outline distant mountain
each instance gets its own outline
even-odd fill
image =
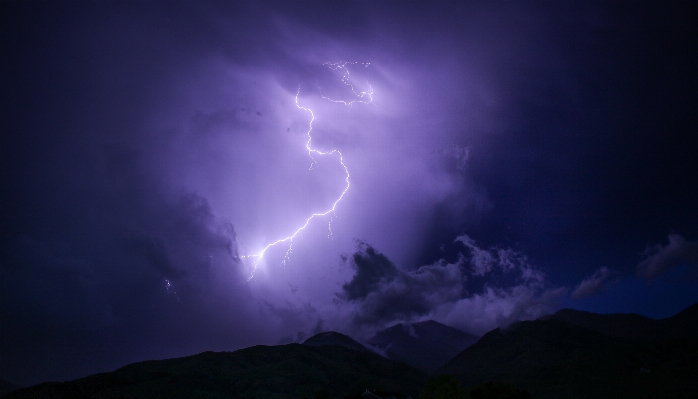
[[[616,337],[635,339],[657,339],[662,336],[662,328],[656,320],[636,314],[599,314],[572,309],[562,309],[554,314],[545,318],[557,320],[575,325],[604,334]]]
[[[624,338],[646,340],[654,340],[684,338],[698,335],[698,302],[672,317],[658,320],[635,314],[599,314],[571,309],[563,309],[547,318],[563,321],[569,323],[611,336]]]
[[[427,374],[409,365],[431,372],[456,376],[468,388],[493,381],[512,384],[529,392],[537,399],[568,398],[694,398],[698,399],[698,303],[669,318],[656,320],[637,315],[602,315],[566,309],[546,318],[516,323],[507,328],[490,331],[480,339],[434,321],[396,325],[377,333],[368,343],[388,354],[390,360],[370,351],[348,336],[333,332],[315,335],[302,344],[251,347],[233,352],[207,352],[183,358],[135,363],[109,373],[96,374],[78,380],[60,383],[46,383],[9,392],[3,398],[196,398],[268,398],[273,399],[326,397],[358,399],[364,391],[401,393],[416,398],[426,382]],[[0,380],[0,389],[5,389],[6,383]]]
[[[426,375],[406,365],[391,361],[371,352],[353,350],[337,346],[313,346],[297,344],[276,346],[256,346],[232,352],[206,352],[196,355],[182,358],[134,363],[109,373],[97,374],[73,381],[61,383],[46,383],[9,393],[5,398],[71,398],[76,399],[88,397],[187,398],[314,398],[320,393],[328,394],[332,397],[358,398],[367,388],[405,393],[415,398],[427,379]]]
[[[330,331],[320,333],[313,336],[304,341],[302,345],[317,346],[338,346],[361,351],[368,351],[368,349],[348,336],[337,332]]]
[[[21,387],[1,379],[0,380],[0,397],[8,393],[16,390],[21,388]]]
[[[683,336],[690,337],[698,334],[698,303],[695,303],[677,314],[669,318],[659,320],[666,328],[677,332],[677,336]]]
[[[379,332],[366,342],[384,353],[389,359],[404,362],[420,370],[430,373],[435,371],[463,350],[476,342],[478,337],[432,320],[414,323],[397,324]]]
[[[654,320],[635,315],[601,315],[585,312],[564,310],[546,319],[516,323],[508,328],[490,331],[475,344],[463,351],[438,371],[456,376],[468,387],[487,381],[509,382],[527,390],[536,398],[578,397],[583,398],[645,398],[657,395],[664,397],[698,397],[698,354],[698,331],[689,329],[696,323],[694,306],[669,319]]]

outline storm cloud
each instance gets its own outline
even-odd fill
[[[682,3],[530,3],[310,2],[4,2],[0,2],[2,108],[0,153],[0,379],[26,385],[111,370],[130,362],[299,340],[321,329],[361,334],[395,322],[434,319],[475,333],[554,310],[567,295],[565,287],[583,282],[575,292],[591,292],[609,280],[596,272],[599,264],[609,264],[620,274],[659,279],[676,263],[695,261],[694,242],[672,235],[668,244],[652,249],[638,267],[635,253],[674,230],[692,238],[698,235],[698,185],[686,184],[696,172],[696,63],[691,50],[698,48],[694,11]],[[295,233],[311,214],[327,212],[345,187],[345,172],[336,155],[311,157],[306,147],[312,122],[312,148],[341,151],[351,186],[331,213],[314,219],[301,233],[255,257],[268,245]],[[372,91],[371,102],[344,104],[357,97],[353,91]],[[348,75],[331,64],[346,62]]]
[[[515,321],[533,319],[548,313],[557,306],[559,301],[568,291],[563,287],[555,287],[546,280],[544,273],[531,265],[523,254],[508,248],[480,248],[471,237],[464,235],[454,240],[468,250],[459,253],[455,261],[449,262],[445,259],[410,270],[400,268],[366,242],[359,242],[356,252],[345,258],[355,272],[353,278],[344,284],[337,296],[340,302],[355,305],[352,318],[355,327],[367,327],[378,328],[400,322],[409,322],[426,318],[434,318],[475,334],[481,334],[494,328],[505,326]]]
[[[347,260],[355,271],[353,278],[342,286],[342,290],[338,295],[338,299],[359,305],[358,310],[353,317],[353,322],[358,325],[383,325],[387,323],[402,321],[409,321],[416,317],[427,315],[435,308],[441,304],[457,300],[463,289],[463,277],[459,263],[451,264],[444,262],[424,266],[412,271],[404,271],[399,268],[385,256],[366,243],[361,242],[354,253]]]

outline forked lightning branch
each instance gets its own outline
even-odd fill
[[[293,248],[293,240],[306,229],[313,220],[317,218],[329,217],[328,224],[328,237],[332,236],[331,224],[332,218],[338,205],[342,200],[350,187],[350,173],[344,161],[342,153],[336,148],[329,151],[322,151],[313,147],[313,124],[315,117],[314,110],[299,104],[300,86],[295,97],[295,104],[297,108],[306,112],[311,116],[308,124],[307,139],[305,147],[311,160],[310,170],[316,164],[315,156],[336,156],[345,173],[345,187],[335,201],[331,203],[325,211],[311,214],[305,220],[297,229],[286,236],[269,243],[256,253],[241,256],[241,258],[254,259],[253,269],[248,280],[253,278],[259,263],[270,248],[282,244],[289,245],[280,264],[284,265],[289,261]],[[348,66],[368,67],[371,63],[347,62],[340,63],[328,63],[322,64],[335,71],[339,71],[343,74],[340,81],[350,89],[354,99],[349,101],[333,99],[321,94],[322,98],[328,101],[350,106],[356,103],[368,104],[372,102],[373,89],[369,86],[367,91],[356,91],[354,86],[350,82],[350,74]]]

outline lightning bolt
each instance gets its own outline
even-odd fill
[[[277,245],[284,243],[288,243],[288,248],[281,263],[282,266],[288,262],[293,249],[293,240],[306,229],[313,219],[335,214],[336,207],[342,200],[350,187],[350,175],[349,170],[344,162],[342,153],[336,149],[329,151],[323,151],[313,148],[312,141],[313,122],[315,121],[315,115],[312,109],[300,105],[298,100],[300,93],[300,85],[295,96],[295,104],[297,108],[310,114],[310,120],[308,125],[307,136],[308,138],[305,147],[312,161],[309,170],[312,170],[316,162],[314,155],[319,156],[334,155],[338,156],[339,162],[343,168],[345,173],[345,179],[346,184],[342,192],[327,210],[323,212],[314,213],[307,217],[304,223],[289,235],[267,244],[262,250],[255,254],[244,255],[240,258],[249,258],[254,259],[254,265],[250,276],[247,281],[253,278],[259,263],[263,258],[267,250]],[[320,94],[323,99],[336,103],[340,103],[347,106],[351,106],[356,103],[370,104],[373,99],[373,90],[370,85],[367,91],[356,91],[353,85],[349,81],[350,75],[347,65],[355,65],[368,67],[370,63],[353,62],[327,63],[322,64],[334,71],[340,70],[343,74],[341,82],[349,87],[354,96],[354,100],[349,101],[343,100],[336,100]],[[328,222],[328,237],[332,239],[332,233],[331,226],[332,218]]]
[[[370,66],[370,63],[347,62],[339,63],[331,63],[327,62],[322,65],[327,66],[334,71],[339,69],[343,70],[343,76],[341,81],[350,88],[356,99],[351,101],[335,100],[323,95],[322,98],[335,103],[342,103],[350,106],[357,102],[368,104],[372,102],[373,90],[370,85],[367,91],[361,92],[357,92],[352,85],[348,82],[350,75],[349,71],[346,66],[349,65],[359,65],[365,67]]]

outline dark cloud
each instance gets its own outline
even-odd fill
[[[359,326],[366,324],[371,326],[382,325],[398,321],[408,321],[414,318],[428,314],[438,305],[458,299],[462,290],[462,276],[458,264],[446,264],[445,262],[421,267],[413,271],[404,271],[399,269],[385,256],[363,241],[348,261],[356,272],[350,282],[344,284],[338,296],[341,300],[357,304],[358,310],[353,317],[353,322]]]
[[[687,241],[684,237],[678,234],[670,234],[668,237],[668,244],[664,246],[660,244],[648,249],[644,252],[645,258],[637,265],[637,275],[650,281],[666,273],[675,267],[682,263],[691,263],[694,267],[698,266],[698,242]]]
[[[364,242],[360,242],[355,253],[351,255],[351,259],[345,258],[345,261],[349,261],[354,269],[355,273],[351,281],[342,286],[343,292],[340,298],[351,301],[363,300],[372,292],[376,290],[385,281],[392,281],[399,275],[399,271],[395,265],[384,255],[378,252],[372,247]]]
[[[437,6],[416,2],[293,2],[44,3],[0,1],[1,58],[0,189],[0,378],[25,383],[78,377],[140,360],[303,338],[320,327],[343,331],[429,317],[478,333],[520,318],[533,318],[554,307],[567,285],[593,274],[597,264],[611,264],[625,275],[637,266],[631,254],[659,233],[675,229],[690,237],[697,234],[698,185],[685,184],[696,171],[696,61],[696,15],[682,3],[524,3],[513,5],[453,2]],[[340,149],[351,175],[351,188],[329,217],[317,218],[292,242],[271,248],[258,263],[248,256],[295,231],[313,213],[327,210],[344,186],[344,170],[333,156],[310,159],[306,146],[312,115],[298,106],[313,108],[313,144],[323,149]],[[637,270],[648,279],[691,257],[692,241],[655,248]],[[353,98],[342,73],[325,62],[371,62],[370,67],[350,67],[352,85],[373,89],[373,102],[348,106],[322,97]],[[369,242],[354,250],[354,237]],[[353,253],[342,264],[341,253]]]
[[[605,267],[602,267],[596,271],[590,276],[580,282],[571,293],[571,298],[583,298],[593,296],[606,289],[609,284],[617,280],[618,274],[614,271]]]
[[[469,250],[470,254],[461,254],[455,262],[450,263],[443,259],[410,271],[399,268],[386,257],[364,242],[360,243],[356,252],[346,259],[355,271],[353,279],[344,284],[338,298],[345,303],[356,306],[353,312],[352,319],[355,326],[376,328],[399,322],[407,322],[422,318],[435,318],[468,331],[480,334],[498,326],[505,326],[515,321],[537,318],[550,312],[567,292],[565,288],[552,286],[541,271],[531,265],[523,254],[508,248],[481,248],[469,236],[461,236],[455,240]]]
[[[166,199],[153,192],[150,197],[153,208],[147,211],[149,218],[144,218],[139,207],[120,211],[120,219],[95,230],[90,227],[101,220],[75,220],[70,236],[45,238],[25,233],[5,244],[12,248],[3,260],[2,268],[0,312],[5,320],[2,336],[4,373],[12,373],[19,381],[34,382],[37,374],[52,379],[76,378],[87,373],[154,356],[159,357],[185,354],[195,348],[203,349],[198,337],[206,330],[208,345],[227,348],[252,339],[254,328],[231,331],[230,321],[248,314],[247,306],[229,307],[225,303],[247,302],[248,295],[236,256],[235,234],[231,225],[212,216],[206,200],[194,194],[173,195]],[[71,367],[53,368],[57,364],[70,363]],[[140,350],[145,346],[150,347],[146,353]]]

